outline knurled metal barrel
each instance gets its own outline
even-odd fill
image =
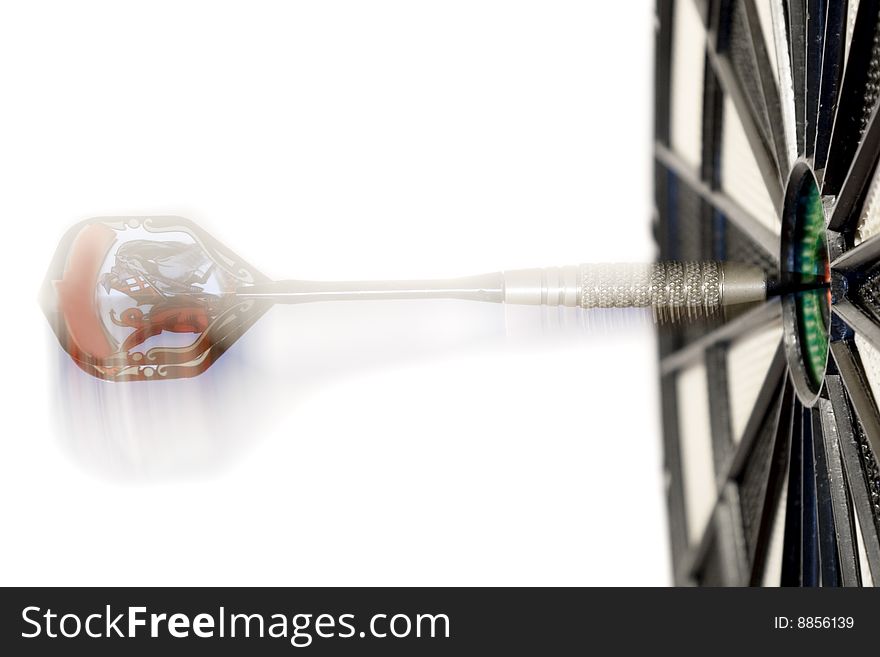
[[[614,263],[510,271],[504,273],[505,285],[504,300],[509,303],[578,306],[585,308],[615,308],[650,307],[658,321],[672,321],[712,316],[724,305],[763,300],[766,296],[765,275],[760,268],[743,264],[707,261],[703,262],[659,262],[644,264]]]

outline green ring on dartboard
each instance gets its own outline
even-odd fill
[[[801,280],[828,279],[830,275],[823,204],[816,178],[808,165],[802,161],[795,165],[790,176],[784,210],[782,236],[782,276]],[[796,387],[804,403],[812,402],[820,392],[827,365],[830,321],[830,293],[826,288],[796,293],[784,301],[794,321],[787,326],[794,339],[788,342],[790,364]]]
[[[821,198],[817,187],[812,178],[808,178],[805,188],[798,200],[799,232],[795,268],[800,274],[828,278],[828,264],[824,216]],[[812,381],[816,386],[820,385],[826,369],[828,352],[828,290],[820,289],[799,293],[796,299],[805,363]]]

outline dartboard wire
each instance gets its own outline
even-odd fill
[[[840,451],[844,474],[851,504],[857,517],[868,568],[875,585],[880,585],[880,529],[877,518],[871,510],[872,505],[870,485],[865,472],[860,454],[861,448],[857,440],[855,423],[840,375],[831,375],[826,378],[826,386],[830,402],[834,409],[834,415],[837,427],[837,440]]]
[[[859,427],[859,435],[867,442],[865,456],[880,454],[880,414],[863,364],[857,348],[849,337],[831,342],[831,352],[843,389],[849,399],[853,413],[853,424]],[[879,529],[874,518],[875,523],[864,523],[861,516],[859,519],[866,547],[871,544],[871,534]],[[868,512],[872,512],[873,504],[869,491],[865,500],[859,493],[859,488],[850,483],[850,493],[859,505],[860,499],[866,503],[865,508]],[[874,582],[880,584],[874,574],[880,567],[876,560],[871,562],[871,552],[868,552],[869,564]],[[854,477],[855,464],[850,454],[848,471],[851,481]],[[833,383],[827,385],[828,391],[833,392]],[[837,402],[839,408],[842,403],[839,398]],[[832,403],[836,397],[831,394]],[[877,327],[871,322],[870,327]],[[851,447],[851,441],[846,443]]]
[[[828,153],[841,85],[846,45],[847,2],[827,2],[824,29],[819,88],[813,168],[820,186],[824,176],[824,169]]]
[[[724,563],[724,584],[735,586],[745,586],[748,582],[749,564],[744,529],[741,519],[742,515],[742,503],[737,486],[732,482],[728,482],[722,487],[716,507],[713,514],[714,531],[719,541]]]
[[[803,454],[803,444],[801,427],[803,416],[802,407],[796,396],[793,400],[788,471],[788,487],[786,499],[783,544],[783,559],[780,585],[785,586],[801,586],[803,582],[803,552],[802,548],[803,526],[803,492],[802,488]]]
[[[806,151],[805,143],[806,129],[806,4],[805,0],[788,0],[786,4],[789,54],[792,77],[796,126],[797,152],[803,155]]]
[[[677,154],[659,141],[655,146],[655,160],[669,171],[675,174],[676,178],[695,193],[705,202],[723,215],[745,234],[773,263],[778,261],[780,245],[779,235],[771,230],[740,205],[730,196],[720,189],[715,189],[699,178]]]
[[[829,229],[837,231],[850,233],[855,230],[865,198],[867,189],[871,183],[880,153],[880,120],[878,116],[880,105],[875,105],[861,138],[848,165],[848,171],[836,197],[829,223]],[[830,193],[823,184],[822,194]],[[833,164],[829,162],[829,173]]]
[[[752,409],[736,450],[730,460],[726,469],[726,476],[734,478],[739,476],[745,467],[752,450],[765,424],[766,419],[774,406],[779,402],[781,386],[787,382],[787,368],[784,345],[784,339],[780,339]]]
[[[794,402],[794,390],[787,378],[787,369],[784,374],[783,392],[777,411],[770,466],[768,471],[764,495],[760,505],[760,513],[757,522],[757,532],[752,551],[749,555],[750,569],[749,584],[754,586],[762,583],[769,553],[770,544],[777,513],[785,512],[779,506],[789,465]]]
[[[685,582],[687,577],[683,562],[684,557],[688,552],[688,533],[684,497],[679,408],[674,375],[660,376],[660,393],[662,409],[663,461],[666,478],[666,495],[669,512],[669,536],[672,550],[675,581],[680,584]]]
[[[707,29],[707,55],[725,94],[732,102],[740,119],[748,142],[759,169],[767,192],[774,207],[780,210],[783,196],[782,175],[776,156],[774,139],[767,130],[768,121],[766,105],[762,94],[757,108],[750,100],[750,95],[746,89],[746,83],[737,71],[733,60],[732,45],[729,32],[729,21],[722,21],[720,13],[714,17],[710,17],[710,25]],[[744,74],[750,76],[749,82],[756,82],[761,85],[761,74],[755,70],[754,60]],[[735,11],[739,5],[732,5],[728,3],[717,3],[718,13],[726,10]],[[780,143],[784,143],[784,137],[780,134]],[[766,74],[770,74],[768,61]]]
[[[716,481],[719,494],[716,498],[710,518],[716,518],[722,511],[718,508],[729,501],[722,493],[741,476],[760,433],[769,418],[771,422],[778,422],[780,415],[780,407],[784,397],[783,390],[788,385],[787,370],[782,340],[780,341],[769,369],[760,388],[760,393],[754,405],[742,437],[736,450],[717,474]],[[705,528],[701,539],[697,546],[691,549],[681,567],[685,573],[695,573],[705,557],[710,545],[715,528],[711,520]]]
[[[845,251],[830,263],[830,267],[832,271],[846,275],[848,275],[875,264],[880,260],[880,234],[870,237],[859,244]]]
[[[818,562],[821,585],[837,587],[843,583],[841,572],[841,557],[839,553],[829,472],[828,455],[825,447],[824,430],[821,409],[821,399],[807,410],[808,421],[804,425],[807,430],[805,439],[810,440],[813,454],[813,471],[816,505],[816,538],[818,550]]]
[[[654,87],[654,138],[665,143],[669,143],[670,137],[670,106],[672,37],[672,29],[674,5],[673,0],[657,0],[655,17],[656,23],[655,36]]]
[[[789,171],[798,155],[797,121],[795,113],[795,102],[788,29],[787,8],[783,0],[769,0],[771,4],[771,19],[776,56],[777,76],[779,83],[779,95],[782,127],[785,150],[784,158],[780,160],[780,166],[783,171]]]
[[[753,65],[751,71],[758,79],[763,102],[762,107],[766,115],[768,136],[773,142],[777,168],[781,179],[787,172],[789,164],[789,157],[784,127],[780,93],[776,77],[773,73],[771,60],[755,0],[742,0],[742,7],[744,23],[743,27],[748,31],[749,41],[749,58]]]
[[[857,306],[848,300],[839,300],[832,308],[832,312],[839,318],[857,334],[866,340],[874,347],[880,350],[880,326]]]
[[[723,472],[737,444],[734,439],[730,389],[731,385],[728,363],[728,343],[721,343],[706,349],[704,353],[704,362],[707,376],[709,415],[713,462],[716,474]]]
[[[822,448],[824,452],[825,467],[831,508],[840,579],[842,586],[858,586],[861,582],[857,541],[855,534],[851,499],[848,493],[840,445],[840,435],[833,405],[829,399],[821,398],[817,401],[822,431]]]
[[[823,179],[822,191],[824,195],[841,198],[844,183],[850,178],[851,164],[863,139],[865,114],[876,95],[870,80],[870,66],[875,48],[875,41],[880,15],[880,0],[860,0],[849,48],[849,52],[841,84]],[[849,217],[848,211],[846,217],[838,216],[832,224],[832,229],[841,230],[842,220]]]
[[[831,353],[842,382],[853,407],[855,415],[865,434],[867,440],[874,454],[880,454],[880,415],[866,375],[856,348],[850,340],[839,340],[831,343]]]
[[[669,374],[675,372],[700,359],[708,348],[721,343],[725,343],[780,320],[782,316],[782,309],[779,301],[775,299],[767,303],[762,304],[727,322],[681,348],[663,357],[660,366],[661,374]]]
[[[804,115],[805,123],[804,156],[812,161],[814,157],[818,116],[820,83],[824,45],[824,32],[825,16],[818,11],[819,0],[807,0],[806,4],[805,39],[805,111]]]
[[[813,425],[810,407],[802,407],[801,418],[801,434],[800,439],[802,446],[801,474],[802,508],[801,540],[802,566],[801,578],[802,586],[809,587],[820,586],[822,581],[820,557],[818,503],[816,487],[814,446],[812,436]]]

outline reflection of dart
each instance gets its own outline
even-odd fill
[[[89,220],[72,228],[61,242],[43,288],[41,303],[62,345],[82,369],[99,378],[120,381],[189,377],[203,372],[273,304],[383,299],[460,299],[505,303],[593,308],[647,307],[662,321],[711,316],[725,306],[760,301],[773,296],[826,285],[824,281],[768,281],[762,270],[748,265],[711,262],[608,265],[603,264],[506,271],[445,280],[321,282],[300,280],[272,281],[185,218],[173,217],[147,218],[123,217]]]

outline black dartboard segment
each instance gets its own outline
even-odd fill
[[[718,259],[756,263],[776,277],[812,273],[828,277],[831,292],[798,296],[738,310],[712,323],[661,330],[659,338],[665,465],[675,579],[678,584],[830,586],[880,585],[880,409],[880,173],[876,170],[880,151],[880,0],[659,0],[657,6],[654,176],[656,209],[655,231],[660,259]]]

